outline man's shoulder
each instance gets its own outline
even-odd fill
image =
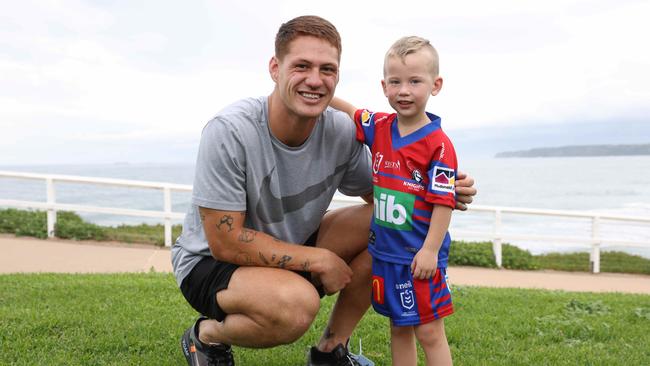
[[[266,103],[267,105],[266,97],[252,97],[241,99],[227,106],[217,113],[216,118],[221,117],[225,118],[230,117],[253,118],[263,118],[266,113]]]
[[[252,97],[239,100],[225,107],[221,110],[208,121],[205,127],[207,129],[217,129],[221,128],[234,129],[239,129],[261,125],[266,123],[266,97],[260,97],[254,98]]]

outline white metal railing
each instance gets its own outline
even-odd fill
[[[497,266],[502,268],[502,244],[504,240],[529,240],[562,243],[573,243],[590,245],[590,265],[593,273],[600,273],[600,248],[620,245],[631,247],[639,247],[650,248],[650,241],[638,240],[639,241],[620,240],[607,238],[606,241],[601,235],[601,228],[603,221],[624,222],[635,222],[649,225],[650,233],[650,217],[642,217],[619,215],[604,215],[585,212],[558,210],[523,208],[496,206],[488,206],[471,204],[467,213],[476,212],[490,212],[494,214],[493,229],[489,231],[451,230],[454,237],[475,237],[491,241]],[[503,229],[503,214],[547,216],[562,218],[591,219],[591,235],[586,237],[547,235],[521,234],[515,234],[505,233]],[[335,196],[334,204],[342,205],[362,202],[360,198],[340,196]]]
[[[0,177],[39,180],[44,180],[46,184],[46,202],[0,199],[0,206],[6,206],[20,208],[42,209],[47,211],[47,232],[49,237],[55,237],[56,212],[64,210],[70,211],[121,215],[156,218],[164,219],[164,240],[165,246],[171,246],[172,240],[172,219],[183,219],[186,213],[172,212],[171,191],[191,192],[193,186],[178,184],[104,178],[61,175],[0,171]],[[56,203],[55,182],[81,183],[161,190],[163,194],[163,211],[149,210],[143,210],[109,207]]]
[[[46,182],[47,202],[0,199],[0,206],[22,208],[42,209],[47,211],[47,227],[48,237],[55,237],[56,212],[60,210],[157,218],[164,219],[164,239],[166,247],[172,244],[171,219],[184,219],[185,213],[172,211],[171,191],[191,192],[193,186],[178,184],[76,176],[0,171],[0,177],[41,180]],[[468,212],[492,212],[494,216],[493,231],[452,230],[454,235],[478,237],[492,242],[495,259],[498,266],[502,266],[502,240],[524,240],[551,241],[561,243],[583,243],[591,246],[590,257],[591,268],[594,273],[600,273],[600,249],[605,246],[622,245],[629,246],[650,247],[650,241],[631,241],[607,239],[605,244],[600,229],[603,221],[618,221],[650,224],[650,217],[641,217],[617,215],[608,215],[571,211],[493,206],[471,205]],[[158,211],[57,203],[55,185],[56,181],[140,188],[163,190],[163,211]],[[563,236],[503,233],[502,214],[530,215],[575,218],[591,219],[591,237],[573,237]],[[360,198],[335,195],[331,207],[339,207],[363,202]]]

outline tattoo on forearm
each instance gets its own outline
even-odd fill
[[[220,219],[220,223],[218,224],[217,225],[217,229],[221,231],[221,227],[223,224],[227,225],[228,229],[229,232],[233,230],[232,226],[234,221],[233,217],[229,215],[225,215]]]
[[[307,260],[302,264],[302,270],[308,272],[310,268],[310,262],[311,261]]]
[[[238,263],[244,265],[254,265],[255,263],[251,258],[249,254],[245,252],[239,252],[236,256],[236,263]]]
[[[240,233],[239,238],[238,236],[239,241],[247,243],[253,241],[256,235],[256,231],[244,228]]]
[[[281,257],[277,264],[278,267],[284,269],[288,263],[290,260],[291,262],[292,257],[287,255],[285,255]]]
[[[259,257],[262,263],[266,265],[275,265],[279,268],[283,269],[287,267],[292,259],[292,257],[288,255],[282,255],[276,263],[276,258],[277,258],[276,254],[273,254],[270,261],[266,258],[262,252],[258,252]],[[302,265],[302,270],[308,271],[310,267],[310,263],[307,259]]]

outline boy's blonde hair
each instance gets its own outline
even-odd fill
[[[407,55],[411,54],[423,49],[428,51],[431,55],[431,65],[430,63],[432,77],[437,78],[439,71],[439,58],[436,49],[432,46],[428,40],[417,36],[408,36],[399,39],[390,47],[385,56],[384,65],[384,74],[385,76],[388,59],[392,57],[397,57],[403,61]]]

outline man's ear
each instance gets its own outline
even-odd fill
[[[273,81],[277,83],[279,74],[279,63],[278,59],[274,56],[270,59],[269,64],[269,72],[271,77]]]
[[[432,96],[436,96],[440,91],[442,87],[443,83],[443,81],[442,77],[438,76],[434,81],[433,86],[431,93]]]

